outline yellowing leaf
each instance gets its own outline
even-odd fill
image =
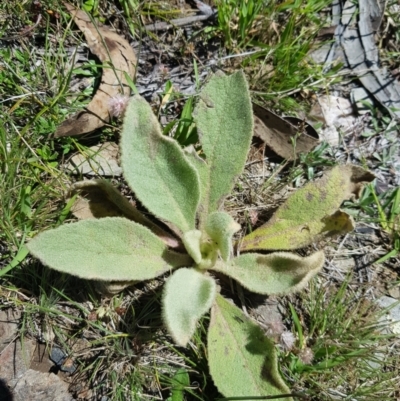
[[[342,211],[338,210],[343,201],[358,196],[364,184],[371,181],[375,178],[371,173],[355,165],[336,166],[320,179],[307,185],[290,196],[287,200],[277,211],[268,222],[245,237],[241,244],[241,251],[261,249],[268,250],[284,250],[295,249],[306,246],[315,241],[324,237],[336,235],[350,231],[354,228],[351,217]]]

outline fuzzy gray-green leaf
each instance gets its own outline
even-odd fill
[[[324,261],[324,253],[320,251],[306,257],[302,257],[293,253],[287,252],[277,252],[266,255],[254,253],[243,254],[226,263],[219,261],[210,269],[227,275],[239,282],[244,287],[253,292],[266,295],[282,295],[292,293],[301,290],[314,275],[323,267]]]
[[[226,397],[242,397],[247,400],[253,400],[252,397],[275,396],[290,392],[279,375],[275,347],[272,341],[265,336],[261,328],[244,315],[242,311],[218,294],[211,310],[211,317],[208,335],[208,361],[212,378],[219,391]],[[294,401],[289,396],[286,401]]]
[[[240,71],[229,76],[218,74],[214,75],[203,89],[194,113],[194,118],[198,131],[206,164],[200,171],[201,189],[201,201],[199,209],[200,224],[203,224],[208,214],[218,210],[224,199],[232,190],[236,177],[242,172],[250,145],[253,132],[253,117],[250,96],[244,73]]]
[[[195,168],[188,161],[183,151],[175,140],[162,135],[159,124],[149,104],[138,94],[131,99],[126,110],[121,137],[121,162],[126,180],[138,198],[150,212],[157,217],[170,223],[181,232],[185,232],[195,228],[195,218],[200,196],[199,176]]]
[[[211,278],[193,269],[182,268],[174,272],[172,276],[167,281],[164,288],[162,303],[163,307],[163,318],[170,334],[176,343],[181,346],[186,346],[195,331],[197,322],[210,308],[214,301],[216,293],[216,282]]]
[[[205,229],[207,233],[217,245],[222,257],[223,261],[228,261],[233,249],[232,242],[232,238],[234,233],[235,233],[240,229],[240,225],[236,222],[233,219],[228,213],[224,212],[214,212],[208,216],[205,225]]]
[[[202,259],[201,248],[201,240],[202,234],[200,230],[192,230],[184,233],[182,237],[182,240],[186,249],[186,250],[193,259],[197,265],[200,263]]]
[[[100,219],[92,219],[64,225],[52,230],[45,231],[34,238],[27,244],[29,251],[46,265],[56,270],[83,278],[107,281],[115,281],[146,280],[156,277],[176,267],[187,265],[192,261],[187,255],[177,253],[169,250],[162,240],[145,227],[124,218],[116,217],[107,217]]]

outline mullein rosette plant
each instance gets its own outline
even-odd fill
[[[308,184],[288,198],[268,222],[243,238],[238,245],[233,243],[233,236],[241,227],[223,208],[224,200],[230,193],[239,174],[243,171],[253,132],[253,113],[248,86],[242,71],[229,76],[215,74],[203,88],[194,112],[194,118],[202,150],[198,153],[192,148],[184,149],[172,138],[162,135],[160,125],[149,104],[138,95],[131,98],[125,112],[121,138],[121,162],[126,181],[142,204],[172,232],[174,236],[145,217],[106,181],[90,181],[78,183],[75,188],[82,190],[97,187],[116,208],[121,216],[82,220],[40,233],[27,244],[30,252],[48,267],[86,279],[123,284],[167,276],[162,295],[163,319],[169,333],[178,346],[186,347],[194,332],[199,319],[211,310],[208,332],[208,361],[211,375],[220,392],[227,397],[276,396],[290,391],[279,374],[274,343],[265,336],[261,328],[232,303],[219,294],[218,287],[212,273],[217,272],[228,276],[249,290],[259,294],[288,294],[301,289],[324,265],[324,253],[320,250],[304,258],[288,251],[308,245],[317,239],[348,231],[354,227],[350,216],[338,209],[343,200],[358,194],[364,182],[372,180],[371,174],[356,166],[336,167],[317,182]],[[259,250],[276,251],[271,253],[254,252]]]

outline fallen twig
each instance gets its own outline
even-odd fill
[[[182,18],[174,19],[168,22],[157,22],[153,24],[149,24],[145,26],[145,30],[152,31],[167,30],[174,27],[181,26],[189,25],[196,22],[200,21],[204,21],[210,18],[210,15],[195,15],[197,16],[186,17]]]
[[[42,14],[38,14],[36,22],[31,26],[24,28],[21,32],[16,35],[7,37],[1,37],[0,40],[3,41],[10,41],[17,40],[23,37],[30,35],[33,30],[38,26],[42,18]]]

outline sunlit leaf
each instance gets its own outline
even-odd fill
[[[243,254],[233,259],[227,263],[219,260],[211,269],[225,274],[236,280],[243,286],[249,290],[256,293],[268,295],[281,295],[296,292],[303,288],[312,277],[323,267],[324,261],[324,254],[321,250],[307,257],[302,257],[292,253],[286,252],[276,252],[266,255],[254,253]]]
[[[372,174],[358,166],[348,165],[335,167],[320,179],[310,183],[290,196],[287,200],[275,213],[268,222],[242,239],[241,246],[241,251],[262,249],[269,250],[286,250],[295,249],[306,246],[319,239],[348,232],[355,228],[351,217],[338,209],[343,201],[358,196],[364,184],[371,181],[375,178]]]
[[[176,141],[166,136],[162,135],[159,123],[150,106],[142,97],[136,95],[130,101],[126,110],[121,138],[121,162],[126,180],[138,198],[146,207],[155,216],[173,224],[181,233],[194,229],[196,212],[200,197],[199,179],[197,171],[187,159],[184,152]]]
[[[170,334],[176,343],[181,346],[186,346],[188,342],[194,333],[198,321],[210,308],[214,301],[216,293],[216,286],[215,282],[212,278],[193,269],[182,268],[174,272],[172,276],[167,281],[164,287],[162,303],[163,307],[163,318]]]
[[[176,267],[184,266],[191,263],[191,258],[187,255],[169,251],[164,242],[149,230],[141,225],[120,217],[107,217],[100,219],[91,219],[63,225],[55,229],[46,231],[38,235],[27,244],[29,251],[46,265],[58,271],[74,275],[82,278],[109,281],[147,280],[158,276]]]
[[[277,356],[273,342],[266,337],[260,327],[254,323],[238,308],[218,294],[211,310],[211,318],[208,335],[208,360],[211,374],[214,382],[220,392],[226,397],[249,397],[244,399],[252,401],[254,397],[282,395],[290,391],[281,378],[277,368]],[[292,401],[291,396],[284,399]]]
[[[204,87],[200,95],[200,99],[194,111],[194,119],[196,124],[205,162],[199,170],[201,185],[201,201],[199,212],[201,226],[209,214],[218,210],[226,196],[231,192],[236,178],[243,171],[253,132],[253,116],[248,86],[243,72],[240,71],[229,76],[218,74],[214,75]]]

